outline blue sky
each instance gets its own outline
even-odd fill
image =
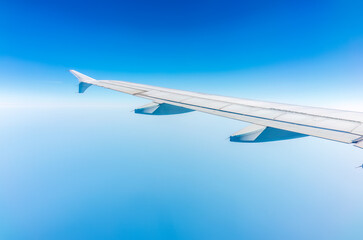
[[[362,171],[354,168],[362,163],[362,150],[346,145],[314,138],[261,144],[235,144],[224,139],[244,127],[245,123],[194,112],[176,116],[141,116],[129,112],[147,101],[93,86],[84,95],[77,94],[77,81],[67,70],[74,69],[98,79],[115,79],[230,96],[362,111],[363,41],[363,1],[188,1],[141,1],[0,1],[0,239],[266,239],[360,239],[362,235],[363,208]]]
[[[337,51],[349,45],[360,43],[363,30],[361,13],[362,7],[361,1],[221,1],[174,1],[160,0],[152,1],[135,0],[118,2],[108,1],[41,1],[2,1],[1,14],[1,52],[3,56],[28,61],[63,67],[135,73],[170,73],[231,71],[314,58]]]
[[[9,102],[11,98],[22,99],[25,95],[34,98],[50,97],[54,100],[61,98],[69,99],[74,80],[67,70],[75,69],[100,79],[111,78],[228,95],[279,101],[294,101],[301,104],[328,104],[337,105],[358,102],[359,88],[351,88],[361,82],[363,53],[363,26],[361,12],[363,8],[361,1],[254,1],[137,1],[88,1],[86,5],[83,1],[2,1],[0,11],[0,79],[2,95]],[[302,97],[308,92],[313,101]],[[325,99],[340,97],[333,103]],[[104,100],[103,95],[97,102]]]

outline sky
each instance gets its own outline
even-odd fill
[[[362,150],[351,146],[310,137],[287,141],[259,144],[231,143],[225,139],[248,124],[242,122],[194,112],[175,116],[146,116],[133,114],[132,110],[148,101],[105,89],[90,87],[85,94],[77,94],[77,80],[67,70],[74,69],[97,79],[114,79],[207,93],[303,105],[363,111],[361,90],[363,71],[363,1],[271,1],[195,0],[71,1],[0,1],[0,239],[40,239],[361,239],[362,233],[363,172],[355,167],[362,164]]]

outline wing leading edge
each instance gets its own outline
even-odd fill
[[[268,139],[268,141],[296,138],[308,135],[350,144],[363,148],[363,113],[357,112],[302,106],[228,97],[165,88],[122,81],[108,80],[96,80],[73,70],[69,71],[79,79],[79,92],[83,93],[89,86],[94,85],[110,89],[151,100],[153,104],[144,106],[134,111],[138,113],[157,115],[182,113],[194,110],[220,116],[234,119],[251,123],[258,126],[253,128],[252,132],[243,131],[244,136],[237,133],[231,136],[231,141],[236,141],[236,136],[243,140],[242,142],[261,142],[261,139]],[[252,135],[256,137],[256,141],[250,140]]]

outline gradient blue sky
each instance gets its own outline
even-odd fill
[[[362,111],[363,43],[363,1],[188,1],[141,1],[0,1],[0,239],[262,239],[361,239],[363,216],[362,170],[353,168],[362,163],[362,150],[346,145],[314,138],[262,144],[235,144],[224,139],[247,124],[200,113],[156,117],[135,115],[129,111],[147,101],[93,86],[83,95],[76,94],[78,81],[67,71],[72,68],[98,79],[117,79],[188,90],[264,100]]]

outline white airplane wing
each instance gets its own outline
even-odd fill
[[[79,92],[83,93],[89,86],[94,85],[110,89],[148,99],[153,102],[134,110],[135,113],[157,115],[176,114],[189,112],[194,110],[251,123],[251,125],[230,136],[230,140],[234,142],[263,142],[289,139],[307,136],[313,136],[345,143],[352,144],[363,149],[363,113],[357,112],[294,105],[227,97],[165,88],[114,80],[96,80],[71,69],[71,73],[75,75],[79,80]]]

